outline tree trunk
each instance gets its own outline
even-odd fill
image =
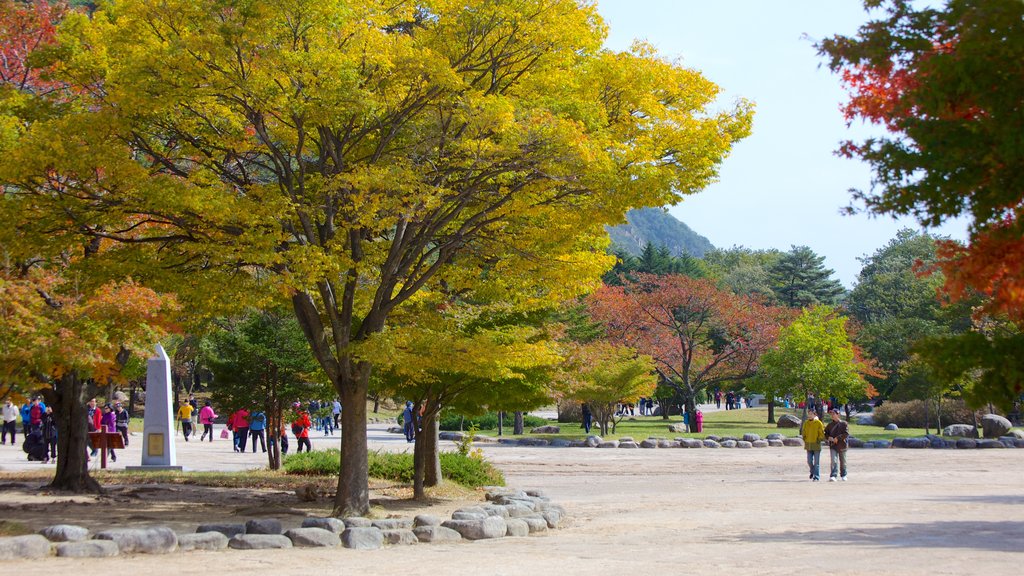
[[[58,434],[57,442],[58,454],[55,476],[47,488],[78,493],[103,493],[102,489],[98,482],[89,475],[87,453],[89,444],[86,423],[88,413],[85,406],[88,390],[85,382],[81,380],[76,372],[72,371],[62,377],[54,385],[54,412],[57,418]]]
[[[374,401],[372,412],[375,414],[379,413],[379,406],[380,402],[379,399],[379,394],[375,394],[373,397],[373,401]]]
[[[694,397],[691,395],[685,399],[685,409],[688,416],[687,421],[687,425],[688,431],[692,433],[695,431],[696,415],[696,405]]]
[[[505,413],[502,411],[497,412],[498,420],[498,425],[497,434],[499,437],[503,436],[504,416]]]
[[[929,434],[930,416],[930,403],[926,400],[924,403],[925,412],[924,419],[924,423],[925,435]]]
[[[336,382],[336,388],[344,408],[341,415],[341,451],[342,459],[333,513],[335,517],[365,516],[369,511],[367,434],[366,421],[367,416],[366,403],[370,370],[368,365],[361,365],[352,375],[343,375],[340,382]]]
[[[774,410],[775,408],[775,402],[773,398],[768,401],[768,418],[767,423],[772,424],[776,423]]]
[[[517,410],[514,414],[514,424],[513,435],[522,435],[524,432],[524,423],[523,412]]]
[[[439,443],[438,441],[439,429],[438,409],[424,416],[421,433],[425,437],[424,452],[424,461],[425,465],[424,476],[424,482],[425,486],[436,486],[440,484],[442,477],[439,455]]]
[[[268,465],[271,470],[279,470],[281,465],[280,456],[280,440],[279,436],[281,428],[281,410],[280,401],[277,394],[277,382],[275,378],[270,384],[270,394],[265,408],[266,422],[265,432],[266,439],[270,444],[267,451],[268,457]],[[272,437],[275,441],[271,442]]]

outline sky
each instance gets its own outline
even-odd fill
[[[758,249],[776,248],[787,252],[792,246],[806,245],[825,258],[825,264],[845,286],[852,287],[862,264],[857,259],[872,254],[894,238],[900,227],[920,228],[915,220],[840,214],[841,209],[851,204],[850,189],[870,189],[871,167],[856,160],[839,158],[833,154],[843,139],[859,139],[877,129],[855,125],[848,128],[839,107],[846,97],[838,77],[832,74],[814,48],[814,42],[836,34],[852,35],[869,17],[858,0],[598,0],[598,9],[609,28],[608,49],[626,50],[635,39],[648,41],[665,57],[700,72],[723,89],[719,102],[726,109],[740,96],[756,104],[752,135],[737,144],[721,166],[719,181],[668,211],[721,249],[737,245]],[[963,240],[966,226],[958,220],[931,232]]]

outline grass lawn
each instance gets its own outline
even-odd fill
[[[681,417],[675,416],[666,421],[659,416],[644,416],[628,417],[617,424],[614,434],[610,433],[606,439],[617,439],[623,437],[631,437],[638,440],[654,437],[670,438],[680,437],[703,438],[709,435],[742,437],[744,433],[755,433],[763,438],[772,433],[781,433],[786,436],[797,436],[799,430],[782,428],[767,423],[767,407],[705,413],[703,433],[675,433],[668,430],[668,425],[682,423]],[[923,428],[907,428],[896,431],[887,431],[877,426],[865,426],[850,423],[850,434],[862,440],[891,440],[897,437],[917,437],[926,434]],[[527,436],[546,438],[583,439],[587,436],[580,425],[575,423],[560,423],[562,432],[558,434],[527,434]],[[775,419],[788,412],[800,417],[802,410],[775,408]],[[479,430],[480,435],[497,436],[497,429]],[[504,435],[511,435],[511,426],[505,426]],[[591,433],[598,434],[593,428]]]

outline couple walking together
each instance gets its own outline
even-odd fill
[[[847,423],[841,420],[838,409],[833,408],[829,412],[831,422],[825,427],[812,409],[809,414],[809,419],[804,422],[801,433],[805,446],[811,481],[816,481],[820,480],[819,471],[821,448],[821,441],[827,440],[830,450],[830,482],[847,480],[847,467],[846,454],[848,446],[849,431]]]

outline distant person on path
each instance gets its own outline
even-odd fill
[[[714,396],[716,407],[717,409],[721,409],[722,394],[721,391],[716,389]]]
[[[191,419],[191,428],[192,430],[191,435],[193,438],[198,428],[197,421],[199,410],[198,404],[193,394],[190,393],[188,403],[193,408]]]
[[[126,447],[129,445],[129,429],[130,415],[120,402],[115,404],[115,414],[116,430],[122,435],[123,442]]]
[[[56,460],[57,456],[57,438],[58,434],[56,422],[51,407],[47,407],[42,419],[42,433],[44,444],[44,451],[47,455],[42,462],[47,463],[51,460]]]
[[[830,482],[837,482],[837,470],[842,481],[847,481],[847,465],[846,454],[848,446],[847,442],[849,435],[847,423],[841,420],[838,408],[833,408],[830,412],[831,422],[824,428],[824,433],[830,448]]]
[[[410,443],[414,441],[416,432],[415,419],[413,404],[411,401],[407,401],[402,415],[403,421],[403,429],[407,442]]]
[[[592,411],[587,403],[583,403],[581,409],[582,413],[583,425],[585,432],[589,435],[592,425]]]
[[[308,413],[301,410],[300,406],[295,406],[298,413],[291,426],[291,430],[296,439],[297,446],[296,453],[301,453],[304,445],[307,452],[311,452],[311,446],[309,438],[309,431],[312,424]]]
[[[111,404],[108,403],[103,406],[99,430],[106,433],[116,433],[116,418]],[[116,454],[113,448],[108,448],[108,454],[110,457],[111,461],[116,462]]]
[[[0,444],[6,444],[8,435],[10,436],[12,446],[16,444],[17,423],[20,416],[20,411],[16,405],[8,398],[2,410],[3,422],[2,436],[0,436]]]
[[[812,411],[804,422],[801,429],[801,435],[804,442],[807,455],[807,461],[810,471],[810,479],[813,481],[820,481],[820,474],[819,470],[820,464],[821,443],[825,438],[824,426],[818,418],[816,413]]]
[[[87,402],[87,416],[86,420],[87,426],[87,432],[95,432],[100,430],[101,411],[97,406],[97,402],[94,397]],[[98,454],[98,449],[94,448],[90,448],[90,457],[96,457]]]
[[[251,414],[250,421],[249,431],[251,438],[252,448],[252,452],[256,453],[256,442],[258,437],[263,454],[267,452],[265,438],[266,420],[266,416],[264,412],[257,410]]]
[[[194,409],[190,403],[186,400],[182,400],[179,408],[177,412],[177,416],[180,421],[183,434],[185,441],[188,442],[190,437],[193,433],[192,426],[192,414]]]
[[[234,433],[234,452],[244,452],[246,447],[249,429],[249,412],[243,407],[234,412],[229,418],[228,425]]]
[[[342,406],[339,400],[335,399],[332,403],[332,411],[334,426],[335,430],[340,427],[339,422],[342,410]]]
[[[212,408],[211,402],[207,400],[204,406],[199,412],[199,422],[204,426],[204,432],[202,433],[200,441],[203,441],[208,434],[211,443],[213,439],[213,423],[217,416]]]

